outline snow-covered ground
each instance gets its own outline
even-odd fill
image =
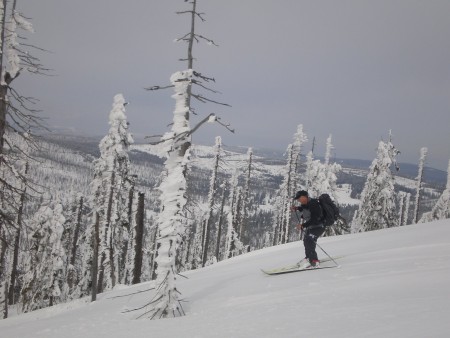
[[[143,306],[150,298],[153,291],[130,295],[150,288],[152,283],[145,283],[131,287],[125,287],[100,295],[97,302],[87,303],[82,300],[41,310],[0,321],[0,338],[27,338],[106,337],[110,338],[169,337],[419,337],[450,337],[450,220],[436,222],[372,232],[320,239],[319,244],[329,253],[340,258],[341,268],[310,271],[274,276],[264,275],[259,269],[276,267],[292,263],[302,257],[303,245],[297,242],[254,252],[185,274],[189,279],[179,278],[179,289],[187,301],[184,306],[187,315],[180,318],[159,320],[135,319],[137,312],[121,313],[125,310]]]
[[[352,186],[349,184],[340,184],[342,185],[338,186],[336,191],[337,199],[339,205],[358,205],[360,204],[360,200],[355,199],[351,198]]]

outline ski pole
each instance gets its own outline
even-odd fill
[[[330,258],[338,268],[340,265],[326,252],[316,241],[316,245]]]

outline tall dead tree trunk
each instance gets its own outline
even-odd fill
[[[128,216],[128,220],[125,228],[128,235],[124,241],[121,258],[119,273],[123,273],[124,277],[120,277],[119,280],[123,280],[127,285],[131,277],[127,274],[127,268],[128,246],[132,244],[130,242],[130,238],[132,241],[131,234],[131,230],[133,222],[133,209],[135,189],[135,185],[134,180],[131,180],[131,186],[129,191],[128,202],[128,210],[127,212]]]
[[[144,193],[138,193],[138,204],[136,218],[136,225],[134,251],[134,264],[132,284],[140,283],[141,279],[142,266],[143,258],[143,246],[144,224],[144,218],[145,214],[144,205],[144,197],[145,197]]]
[[[99,227],[100,219],[99,214],[97,211],[95,216],[96,220],[93,229],[92,240],[93,248],[92,271],[91,269],[92,282],[91,297],[91,301],[95,301],[98,293],[98,287],[100,278],[98,274],[98,269],[99,261],[98,261],[100,241],[100,232]]]
[[[201,75],[193,69],[193,56],[192,51],[194,42],[205,38],[200,35],[195,34],[195,20],[198,16],[202,20],[202,13],[198,13],[196,9],[197,0],[191,0],[192,9],[176,13],[180,14],[191,14],[191,27],[190,32],[179,39],[188,42],[188,51],[187,55],[188,69],[174,73],[171,77],[171,85],[165,88],[174,88],[176,94],[172,96],[176,101],[171,131],[162,137],[161,142],[165,142],[169,149],[165,166],[166,175],[159,188],[161,192],[161,212],[158,219],[157,254],[155,259],[157,267],[157,278],[158,290],[154,297],[147,305],[151,306],[149,310],[141,315],[151,318],[160,318],[182,316],[184,312],[179,299],[180,292],[176,288],[177,270],[177,252],[183,236],[186,232],[187,223],[185,213],[187,183],[186,178],[188,167],[192,135],[202,124],[213,119],[220,123],[215,115],[211,114],[192,129],[189,124],[191,108],[191,97],[195,98],[202,102],[216,102],[208,99],[199,94],[192,93],[192,83],[198,84],[202,87],[209,89],[200,83],[215,80]],[[157,86],[148,89],[153,90],[162,88]]]
[[[413,217],[413,224],[417,224],[419,217],[419,210],[421,198],[421,194],[424,168],[426,156],[428,151],[426,147],[422,147],[420,152],[421,156],[420,155],[418,174],[417,178],[416,191],[415,207]]]
[[[7,79],[3,65],[3,55],[5,55],[5,41],[6,19],[6,12],[7,0],[1,0],[3,4],[3,11],[1,14],[1,23],[0,30],[1,28],[0,37],[0,72],[1,76],[0,91],[0,154],[4,153],[3,152],[4,144],[4,135],[6,131],[6,124],[7,102],[7,92],[9,83],[5,80]],[[1,160],[0,163],[1,166]]]
[[[219,262],[220,259],[220,250],[222,237],[223,221],[225,217],[224,212],[225,201],[226,187],[226,182],[223,186],[222,194],[221,199],[221,204],[219,213],[218,226],[217,236],[216,245],[216,257]]]

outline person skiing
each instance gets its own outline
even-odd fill
[[[309,198],[307,191],[301,190],[296,193],[293,200],[297,200],[300,204],[300,206],[292,206],[292,212],[298,211],[301,212],[302,223],[297,224],[297,229],[304,231],[303,241],[305,249],[305,258],[297,264],[300,268],[311,268],[309,267],[317,268],[321,266],[315,249],[318,238],[326,231],[323,222],[323,213],[322,208],[317,199]]]

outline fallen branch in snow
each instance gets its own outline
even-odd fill
[[[150,291],[156,289],[154,288],[149,288],[151,289],[142,290],[128,294],[124,295],[116,296],[108,298],[106,299],[113,299],[118,298],[125,297],[138,294]]]

